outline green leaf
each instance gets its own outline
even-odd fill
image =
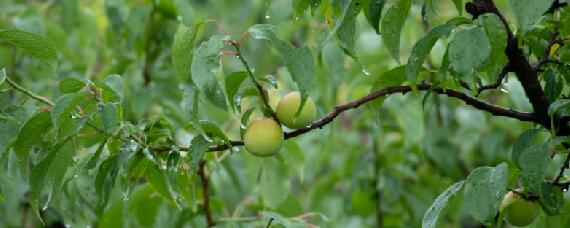
[[[356,51],[356,34],[357,36],[356,27],[356,18],[361,8],[360,4],[356,4],[352,3],[348,9],[343,19],[341,24],[336,33],[338,39],[339,45],[343,52],[354,59],[355,61],[359,62],[358,57]]]
[[[195,137],[194,137],[191,142],[189,146],[188,152],[191,153],[190,168],[192,170],[196,170],[197,167],[202,157],[203,153],[209,149],[210,142],[200,135],[199,135]]]
[[[560,81],[557,80],[556,72],[552,69],[548,69],[547,71],[542,74],[542,76],[545,82],[544,91],[546,96],[549,100],[551,102],[555,101],[558,97],[562,91],[564,83]]]
[[[239,89],[242,82],[248,77],[248,73],[243,71],[236,71],[238,72],[233,72],[226,76],[225,81],[225,85],[228,101],[233,101],[235,96]],[[231,106],[235,108],[236,105],[232,102],[230,102]]]
[[[3,40],[16,46],[24,51],[39,61],[51,67],[52,69],[56,67],[57,61],[57,55],[56,50],[53,44],[50,40],[43,36],[28,32],[20,30],[14,29],[7,29],[5,30],[0,30],[0,40]]]
[[[453,2],[456,8],[460,15],[462,14],[462,10],[463,6],[462,0],[453,0]]]
[[[411,7],[412,3],[412,0],[398,0],[398,2],[389,8],[381,22],[381,32],[383,36],[383,40],[391,55],[399,64],[400,60],[400,35]]]
[[[2,85],[6,78],[6,72],[5,68],[2,68],[0,71],[0,85]]]
[[[363,10],[366,18],[371,27],[375,30],[378,35],[380,35],[379,25],[382,14],[382,10],[384,6],[386,1],[384,0],[363,0]]]
[[[446,208],[448,203],[453,197],[459,193],[463,186],[465,181],[460,181],[455,183],[449,187],[437,197],[433,203],[430,207],[425,213],[422,220],[422,228],[435,228],[439,227],[438,225],[438,221],[440,217]]]
[[[198,106],[199,94],[200,96],[199,90],[196,89],[194,84],[190,81],[186,83],[185,83],[182,101],[181,100],[181,105],[184,112],[185,116],[188,116],[190,121],[196,121],[198,118]]]
[[[502,163],[495,167],[480,167],[471,172],[466,181],[464,191],[464,201],[470,214],[477,220],[489,226],[493,223],[494,218],[498,211],[502,200],[507,190],[508,178],[508,166],[506,163]]]
[[[475,70],[481,66],[489,57],[491,49],[491,45],[489,40],[483,30],[477,27],[463,30],[456,33],[454,38],[449,45],[448,52],[448,57],[451,65],[455,71],[462,75],[465,80],[469,83],[475,84]]]
[[[178,27],[177,31],[174,35],[174,39],[172,45],[172,63],[176,76],[180,79],[187,79],[190,77],[192,60],[193,58],[193,47],[199,30],[202,26],[204,22],[200,22],[191,27],[186,26],[181,23]]]
[[[297,85],[300,91],[301,97],[301,103],[298,111],[300,111],[304,104],[308,96],[308,92],[313,88],[314,84],[315,66],[313,57],[308,47],[305,46],[300,48],[296,48],[288,42],[278,39],[275,33],[275,29],[272,25],[266,24],[257,24],[248,29],[249,33],[256,39],[261,39],[268,40],[273,47],[277,50],[280,58],[284,63],[292,77],[293,80]]]
[[[549,106],[548,111],[548,115],[552,117],[553,116],[557,113],[564,110],[568,109],[570,106],[570,99],[561,99],[555,101]]]
[[[479,17],[482,23],[482,26],[487,36],[488,37],[492,37],[492,39],[489,39],[491,44],[491,49],[490,60],[493,64],[502,66],[507,63],[508,60],[505,54],[505,50],[507,43],[507,33],[504,26],[501,21],[497,15],[491,13],[487,13]]]
[[[398,86],[403,84],[406,80],[407,70],[407,66],[399,66],[384,73],[377,78],[372,87],[371,92],[388,87],[393,86]],[[386,98],[387,97],[381,97],[371,102],[371,105],[376,108],[381,106]]]
[[[96,176],[94,182],[96,192],[99,196],[101,205],[105,205],[109,198],[112,186],[114,185],[115,179],[118,169],[118,156],[115,154],[113,154],[104,161],[100,165]]]
[[[39,208],[39,202],[41,194],[43,189],[51,184],[55,186],[53,181],[62,181],[60,180],[55,180],[48,177],[57,178],[62,178],[53,174],[52,166],[61,166],[67,168],[70,164],[66,161],[59,161],[58,158],[60,153],[67,154],[65,151],[74,151],[74,147],[68,148],[69,146],[73,146],[73,142],[67,137],[60,141],[55,144],[44,158],[37,164],[32,168],[30,176],[30,188],[29,203],[37,217],[41,220]],[[51,197],[53,191],[49,192],[48,200],[42,208],[47,206]]]
[[[116,101],[120,102],[123,100],[124,96],[124,92],[123,80],[121,76],[119,75],[108,75],[104,80],[104,85],[102,86],[103,90],[103,97],[105,101]]]
[[[509,0],[516,18],[517,20],[518,28],[523,37],[527,31],[530,31],[533,26],[538,20],[549,8],[554,0]]]
[[[513,144],[513,146],[511,156],[512,161],[520,168],[520,164],[519,160],[524,151],[532,145],[534,144],[534,140],[536,135],[541,131],[539,130],[533,129],[523,133],[517,138]]]
[[[71,93],[75,93],[79,91],[86,86],[86,83],[85,82],[75,78],[64,78],[59,85],[59,90],[64,94]]]
[[[119,114],[117,105],[113,103],[98,103],[97,106],[98,113],[101,119],[102,127],[103,125],[103,130],[108,134],[112,134],[114,131],[119,121]]]
[[[50,112],[46,111],[42,111],[34,114],[30,119],[25,122],[23,126],[20,130],[13,148],[15,153],[18,158],[18,161],[22,170],[26,169],[26,165],[29,157],[29,153],[33,145],[36,145],[42,142],[41,138],[43,134],[44,134],[52,127],[52,123],[50,117]]]
[[[525,150],[523,152],[520,156],[519,161],[521,172],[521,185],[524,187],[528,187],[534,192],[540,191],[540,189],[544,174],[550,158],[549,156],[548,145],[547,143],[540,143],[542,144],[532,145]]]
[[[204,132],[207,137],[212,138],[218,138],[224,141],[229,141],[229,138],[225,135],[224,131],[217,126],[214,122],[205,120],[200,120],[199,123],[201,128]]]
[[[291,187],[290,177],[288,173],[286,172],[287,168],[283,161],[276,159],[265,159],[264,162],[260,177],[258,193],[263,200],[263,202],[267,207],[275,209],[286,199]]]
[[[83,107],[88,105],[88,100],[90,99],[89,94],[85,93],[72,93],[70,94],[65,94],[57,99],[53,107],[51,115],[52,122],[55,129],[59,129],[66,128],[71,121],[73,121],[72,114],[80,110],[77,110],[77,106]]]
[[[145,178],[148,182],[154,191],[156,192],[164,199],[170,204],[176,206],[177,204],[170,194],[168,179],[164,172],[157,165],[153,165],[149,167],[148,167],[145,172]]]
[[[408,60],[407,67],[407,79],[414,88],[415,86],[417,76],[422,65],[432,48],[434,46],[438,39],[443,38],[448,36],[452,30],[456,27],[454,24],[447,23],[436,27],[431,30],[414,45],[412,49],[411,54]]]
[[[543,182],[540,186],[540,190],[537,194],[539,198],[539,202],[541,205],[543,210],[547,215],[551,216],[555,216],[561,214],[565,203],[563,192],[559,187],[547,182]]]
[[[223,109],[227,109],[227,105],[225,96],[215,76],[212,71],[220,67],[219,51],[224,47],[224,42],[228,37],[220,35],[216,35],[211,37],[208,41],[203,42],[196,51],[191,64],[191,74],[192,80],[196,86],[196,88],[200,90],[207,100],[218,107]]]

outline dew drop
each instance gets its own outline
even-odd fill
[[[270,19],[271,17],[268,12],[265,16],[266,19]]]

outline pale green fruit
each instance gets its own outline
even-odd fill
[[[537,216],[539,212],[539,204],[534,201],[527,200],[516,194],[512,192],[508,192],[505,196],[500,207],[501,211],[505,211],[506,215],[506,219],[509,224],[517,226],[526,226],[530,224],[534,221]]]
[[[301,98],[299,92],[291,92],[282,98],[279,103],[277,107],[276,112],[277,117],[281,123],[289,128],[294,129],[299,129],[304,127],[308,125],[315,119],[316,115],[316,111],[314,103],[311,98],[307,98],[302,110],[296,118],[295,115],[300,105]]]
[[[268,156],[274,155],[279,151],[284,140],[284,135],[280,125],[277,122],[270,118],[262,117],[249,122],[244,134],[244,144],[247,151],[254,155],[263,157]]]

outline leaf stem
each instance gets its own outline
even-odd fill
[[[33,99],[43,103],[49,106],[53,106],[54,104],[47,98],[36,94],[30,90],[27,89],[21,86],[15,82],[11,80],[7,75],[6,77],[6,82],[11,85],[11,86],[17,90],[18,90],[27,95]]]

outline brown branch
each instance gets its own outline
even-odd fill
[[[213,218],[210,207],[209,196],[208,188],[209,186],[209,180],[206,174],[204,169],[206,162],[205,160],[201,160],[199,164],[197,171],[198,174],[200,178],[202,186],[203,198],[203,205],[204,213],[206,217],[207,225],[208,227],[212,227],[216,225],[216,223]]]
[[[494,4],[492,0],[475,0],[465,5],[466,11],[473,15],[474,19],[480,15],[486,13],[492,13],[498,16],[502,22],[507,32],[507,46],[505,50],[505,53],[509,61],[508,65],[510,65],[512,69],[516,74],[534,110],[536,121],[550,130],[550,118],[548,115],[547,111],[550,104],[540,83],[537,76],[537,71],[532,66],[522,50],[518,46],[518,42],[517,38],[510,28],[508,23],[504,16],[499,11]],[[561,129],[561,131],[569,131],[570,129]]]
[[[509,65],[505,65],[507,66],[504,66],[500,73],[499,73],[497,81],[494,82],[494,83],[486,85],[483,85],[477,88],[477,92],[476,96],[479,96],[481,93],[482,92],[486,90],[494,89],[498,88],[501,84],[503,80],[510,71],[510,69]],[[462,80],[460,80],[460,86],[466,89],[471,90],[470,86],[464,81]]]
[[[323,127],[331,122],[342,113],[349,110],[358,108],[360,106],[373,100],[393,94],[401,93],[402,94],[412,91],[412,87],[408,85],[403,86],[397,86],[384,88],[371,93],[359,99],[343,104],[335,106],[332,111],[331,111],[323,117],[313,122],[308,126],[304,128],[285,133],[285,139],[292,138]],[[462,100],[467,104],[496,116],[503,116],[525,121],[538,123],[533,113],[522,112],[497,106],[470,96],[460,91],[452,89],[444,89],[440,87],[432,87],[431,83],[424,82],[416,85],[416,86],[419,91],[424,91],[431,90],[435,93],[442,94]],[[244,141],[230,141],[229,143],[217,145],[210,147],[208,151],[222,151],[230,148],[234,146],[242,146]],[[160,146],[152,148],[157,152],[163,152],[170,151],[170,148],[166,146]],[[180,151],[187,151],[188,147],[180,147]]]

